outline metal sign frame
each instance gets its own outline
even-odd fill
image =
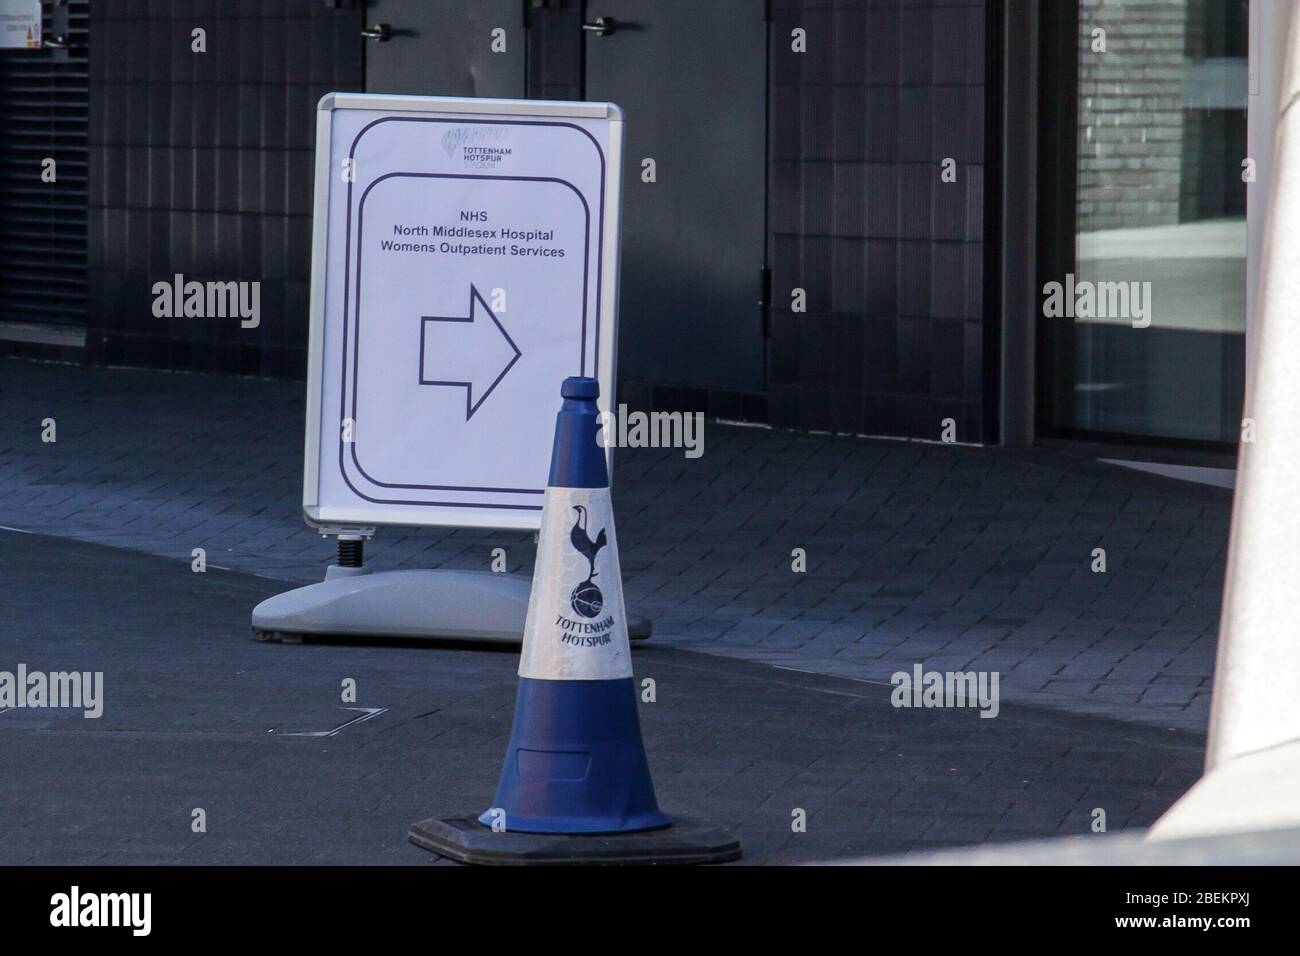
[[[320,502],[321,430],[323,419],[327,266],[334,111],[347,109],[420,114],[470,114],[539,119],[583,118],[609,121],[603,196],[604,219],[600,224],[598,259],[601,275],[596,321],[603,333],[598,335],[594,353],[601,389],[600,408],[610,410],[616,378],[619,241],[623,136],[623,113],[612,103],[331,93],[318,103],[313,212],[313,225],[304,460],[303,511],[305,522],[329,534],[353,526],[391,525],[396,526],[467,527],[513,530],[537,530],[541,525],[540,499],[537,510],[509,512],[466,507],[452,519],[441,513],[423,514],[408,505],[381,504],[345,507],[324,505]],[[559,385],[556,381],[556,410],[559,406]],[[606,450],[612,468],[612,448]]]

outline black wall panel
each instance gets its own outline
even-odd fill
[[[422,95],[518,98],[525,96],[528,45],[524,36],[525,8],[521,0],[366,0],[367,25],[388,24],[392,30],[390,40],[367,42],[365,65],[366,90],[371,92]],[[492,36],[496,29],[502,30],[503,49],[493,49]]]
[[[88,10],[87,0],[74,0],[56,9],[47,3],[43,8],[44,49],[0,49],[0,183],[0,323],[68,328],[84,326],[86,311],[85,279],[87,255],[86,227],[88,90],[87,80]],[[3,342],[0,347],[6,354],[50,355],[41,346]],[[55,161],[56,181],[47,183],[41,176],[47,159]],[[51,40],[67,44],[63,48],[47,45]]]
[[[978,0],[774,0],[771,39],[771,234],[772,301],[768,407],[773,424],[809,429],[940,439],[943,419],[955,419],[957,441],[989,441],[991,424],[984,408],[987,343],[985,308],[985,2]],[[956,183],[941,181],[943,159],[956,160]],[[793,30],[804,30],[806,53],[792,50]],[[797,311],[791,294],[804,289],[807,310]]]
[[[770,16],[768,196],[768,261],[771,269],[765,394],[723,396],[677,388],[679,375],[640,384],[639,404],[686,406],[798,428],[938,438],[945,418],[956,419],[958,441],[993,440],[991,357],[996,353],[986,291],[986,31],[989,15],[984,0],[772,0]],[[362,2],[311,0],[97,0],[91,5],[89,233],[90,298],[88,347],[94,361],[299,378],[305,368],[314,105],[330,89],[363,89]],[[564,0],[529,4],[529,95],[580,96],[578,4]],[[261,281],[261,327],[246,331],[233,319],[155,318],[151,286],[180,272],[188,279]],[[191,53],[191,30],[207,29],[208,53]],[[941,182],[941,161],[957,160],[957,183]],[[806,53],[790,49],[795,28],[806,31]],[[806,312],[793,311],[791,291],[805,289]]]
[[[362,89],[362,5],[308,0],[96,0],[91,5],[89,263],[90,301],[87,346],[96,362],[299,378],[305,373],[310,255],[315,104],[326,91]],[[153,283],[170,280],[178,272],[190,281],[260,281],[261,325],[245,330],[232,318],[158,318],[153,315]],[[192,30],[206,30],[206,53],[192,52]]]
[[[578,100],[583,98],[583,0],[529,0],[527,11],[528,33],[527,94],[530,99]]]
[[[763,295],[767,222],[765,217],[767,20],[762,0],[602,0],[591,2],[586,16],[611,16],[619,26],[608,36],[587,35],[585,96],[617,103],[626,114],[617,374],[622,381],[748,394],[762,388],[764,374]],[[654,182],[643,179],[643,162],[655,163]]]

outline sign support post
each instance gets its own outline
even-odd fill
[[[372,572],[363,562],[364,543],[382,525],[538,531],[549,466],[554,394],[565,377],[586,375],[599,381],[607,406],[614,389],[623,117],[614,104],[333,93],[318,106],[303,506],[306,522],[339,540],[340,561],[329,567],[324,581],[270,598],[252,612],[254,637],[298,639],[311,634],[521,641],[529,594],[529,578],[490,571],[422,570]],[[631,637],[649,637],[650,621],[629,614]]]

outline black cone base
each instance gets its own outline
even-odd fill
[[[491,830],[472,816],[442,820],[430,819],[414,824],[409,833],[410,841],[419,846],[462,863],[489,865],[633,865],[721,863],[741,859],[740,843],[726,831],[705,823],[684,818],[673,818],[670,826],[652,830],[627,833],[576,835],[544,834]]]

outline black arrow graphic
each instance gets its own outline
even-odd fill
[[[466,422],[470,419],[519,359],[521,352],[474,285],[470,284],[468,316],[423,316],[421,320],[420,351],[420,385],[464,387],[466,391]]]

